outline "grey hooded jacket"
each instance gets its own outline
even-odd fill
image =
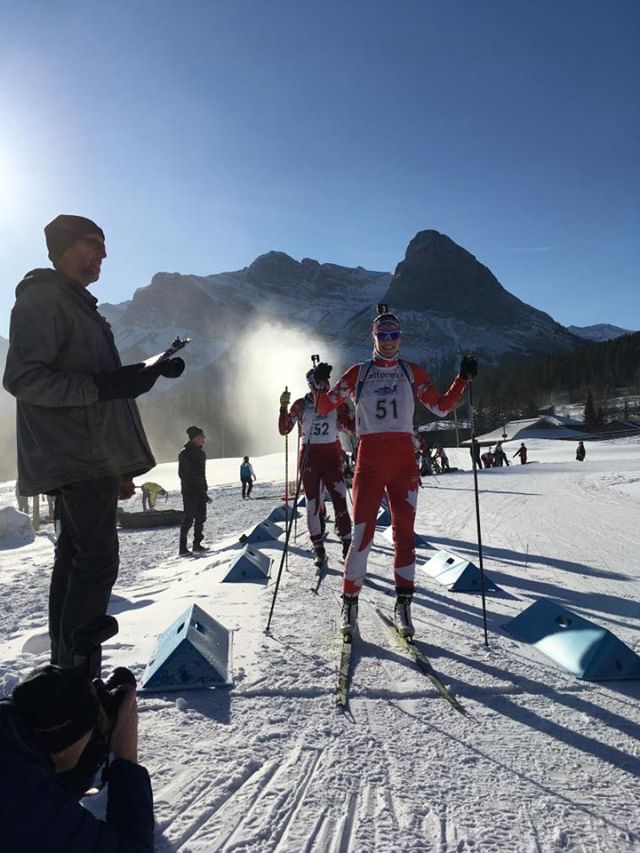
[[[112,371],[121,366],[110,325],[97,311],[97,300],[81,285],[54,269],[37,269],[28,273],[16,289],[16,302],[11,314],[10,339],[3,385],[17,400],[18,488],[23,495],[46,493],[73,482],[110,476],[132,477],[150,470],[155,464],[135,403],[124,399],[100,401],[93,375]]]

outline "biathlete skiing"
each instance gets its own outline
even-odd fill
[[[467,384],[477,373],[477,360],[469,355],[463,357],[459,373],[445,393],[441,394],[423,368],[399,358],[401,327],[398,317],[388,311],[386,305],[379,305],[372,329],[374,349],[372,360],[352,365],[331,388],[329,381],[332,365],[319,363],[313,373],[318,414],[326,416],[350,398],[354,401],[356,410],[356,431],[360,441],[353,481],[353,537],[344,568],[341,627],[343,636],[351,637],[357,625],[358,597],[366,575],[367,561],[374,535],[378,510],[386,489],[391,513],[394,548],[394,575],[396,594],[394,621],[398,633],[406,637],[414,636],[410,607],[414,590],[415,562],[414,527],[419,481],[413,442],[413,422],[416,399],[437,416],[443,417],[457,405]]]
[[[338,430],[352,433],[355,427],[354,420],[347,406],[334,406],[324,414],[316,414],[314,398],[311,390],[303,397],[296,399],[289,410],[291,395],[286,389],[281,395],[278,427],[281,435],[286,435],[298,424],[301,441],[299,465],[304,467],[302,471],[302,484],[306,499],[307,521],[308,529],[314,551],[314,563],[319,566],[325,562],[326,555],[323,543],[325,526],[322,511],[322,493],[325,486],[333,502],[337,532],[342,541],[343,558],[347,554],[351,540],[351,522],[347,506],[347,496],[343,467],[343,452],[338,436]],[[306,373],[306,379],[310,389],[315,389],[313,368]]]

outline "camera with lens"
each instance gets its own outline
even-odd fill
[[[106,682],[99,678],[95,678],[92,682],[96,691],[97,697],[109,723],[108,730],[109,734],[116,721],[119,708],[125,693],[120,689],[123,685],[136,687],[136,680],[131,670],[125,667],[116,667],[111,675]]]
[[[105,782],[110,748],[110,739],[125,692],[122,687],[126,685],[136,687],[136,679],[132,672],[125,667],[117,667],[106,681],[96,676],[100,669],[101,653],[101,644],[118,632],[118,622],[111,616],[103,616],[74,631],[73,639],[73,666],[84,670],[91,679],[102,712],[89,741],[75,767],[58,775],[59,781],[69,790],[80,796],[98,782],[98,787]],[[102,768],[101,779],[98,779],[98,771]]]

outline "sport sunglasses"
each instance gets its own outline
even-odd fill
[[[374,334],[381,341],[385,341],[396,340],[400,338],[402,332],[398,331],[382,332],[379,331]]]

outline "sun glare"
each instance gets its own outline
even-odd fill
[[[0,142],[0,221],[10,221],[19,210],[23,208],[25,196],[25,186],[26,182],[22,165],[16,156],[10,151],[8,147]]]

